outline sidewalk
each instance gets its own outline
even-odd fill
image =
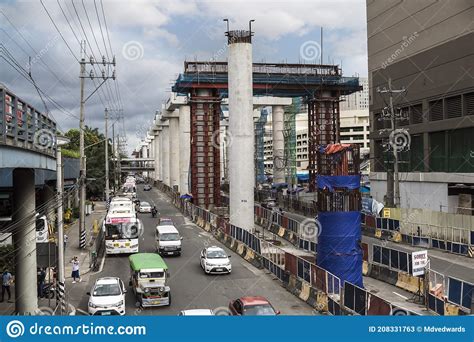
[[[90,252],[90,248],[94,241],[93,233],[93,225],[96,220],[100,230],[101,228],[101,223],[106,214],[105,202],[95,202],[95,209],[91,214],[86,216],[85,221],[85,226],[87,234],[87,240],[86,249],[82,250],[79,247],[79,224],[78,220],[64,228],[68,238],[65,250],[65,272],[66,282],[71,279],[72,267],[71,261],[75,255],[77,256],[79,261],[80,266],[81,276],[89,273],[91,260],[90,259],[91,254]]]
[[[79,225],[78,220],[66,227],[65,228],[65,232],[68,236],[68,242],[65,251],[65,265],[66,287],[66,296],[73,297],[71,291],[74,285],[81,285],[77,287],[85,287],[87,283],[89,270],[90,256],[89,250],[91,241],[93,224],[94,220],[97,220],[99,225],[106,213],[105,202],[98,202],[95,206],[95,211],[90,215],[86,216],[86,229],[88,233],[88,243],[85,250],[79,250]],[[74,256],[78,256],[81,267],[81,271],[83,276],[83,283],[71,284],[71,278],[72,266],[70,262]],[[0,315],[10,315],[14,314],[15,306],[15,285],[11,285],[11,297],[12,303],[7,303],[7,295],[5,295],[5,301],[0,304]],[[55,297],[51,299],[38,299],[38,308],[46,315],[51,315],[56,305],[56,299]],[[75,287],[74,292],[81,297],[88,291],[78,291]]]

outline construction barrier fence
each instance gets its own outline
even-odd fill
[[[339,278],[304,257],[292,254],[275,245],[271,241],[267,241],[241,228],[230,224],[221,217],[180,198],[178,194],[168,191],[175,205],[185,214],[191,217],[196,224],[204,229],[208,228],[213,234],[230,248],[234,250],[244,258],[258,267],[264,268],[276,276],[288,290],[320,311],[335,315],[347,314],[368,315],[416,315],[416,313],[389,302],[353,284],[346,282],[342,284]],[[427,292],[426,298],[429,309],[439,314],[446,314],[450,312],[458,312],[462,315],[471,311],[473,285],[429,270]],[[411,266],[411,254],[406,252],[378,245],[373,245],[370,255],[368,246],[364,246],[364,261],[371,262],[371,276],[393,284],[397,284],[404,288],[413,290],[414,282],[417,277],[410,276]],[[275,220],[274,225],[283,224],[287,226],[291,219],[278,221],[270,215],[271,211],[260,207],[255,207],[256,218]]]

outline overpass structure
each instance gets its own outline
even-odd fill
[[[271,106],[273,150],[274,159],[285,160],[285,108],[289,109],[293,99],[302,99],[308,110],[309,160],[310,186],[314,191],[317,167],[317,150],[319,146],[339,140],[339,97],[361,90],[358,77],[344,77],[338,65],[318,64],[252,63],[252,30],[226,31],[229,49],[228,62],[202,61],[184,62],[184,70],[175,81],[170,98],[155,115],[153,124],[140,147],[142,158],[154,157],[155,167],[151,177],[182,193],[191,193],[195,204],[207,208],[220,206],[220,189],[223,165],[229,165],[230,185],[230,195],[237,194],[238,199],[234,204],[246,213],[250,211],[255,180],[255,139],[255,128],[254,123],[259,119],[261,108]],[[274,183],[284,182],[286,165],[279,162],[273,162]],[[225,117],[223,107],[228,99],[229,115]],[[249,222],[233,223],[252,230]]]
[[[17,314],[24,315],[38,314],[37,285],[37,277],[36,273],[37,265],[35,217],[38,207],[48,215],[54,212],[56,200],[54,188],[47,186],[41,179],[46,171],[56,171],[56,136],[57,132],[56,123],[50,118],[36,109],[4,87],[0,85],[0,176],[2,183],[8,185],[0,190],[6,196],[2,196],[4,203],[11,206],[12,222],[2,229],[1,233],[11,233],[13,237],[13,242],[15,254],[15,310]],[[39,188],[39,204],[36,203],[36,184]]]
[[[161,160],[163,174],[162,181],[171,187],[176,186],[180,192],[191,192],[196,204],[207,206],[219,206],[221,176],[220,163],[222,151],[221,143],[233,139],[221,129],[223,114],[221,108],[229,94],[228,66],[226,62],[212,62],[196,61],[184,63],[184,72],[180,74],[172,88],[173,94],[163,107],[161,113],[155,117],[156,128],[148,136],[154,136],[155,146],[161,134],[174,148],[169,148],[170,158],[164,150]],[[252,78],[253,106],[259,108],[272,105],[274,158],[284,158],[284,111],[291,103],[291,98],[304,98],[308,108],[308,126],[310,136],[325,136],[333,132],[333,126],[338,127],[340,123],[331,121],[339,116],[339,100],[341,95],[346,95],[361,89],[357,77],[344,77],[337,65],[254,63],[252,67]],[[180,172],[172,162],[187,154],[183,151],[188,146],[179,146],[179,142],[190,144],[190,160],[181,165]],[[309,152],[310,182],[314,183],[316,171],[316,154]],[[274,182],[284,182],[284,167],[278,167],[279,163],[274,163]],[[191,186],[187,189],[183,188],[183,183],[172,177],[180,173],[182,179],[189,179]],[[317,139],[310,139],[309,151],[316,151]],[[179,139],[180,134],[185,134],[184,139]],[[224,133],[224,137],[219,136]]]

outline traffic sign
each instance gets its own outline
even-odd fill
[[[428,263],[428,252],[427,250],[424,250],[420,251],[412,252],[412,275],[415,276],[423,275],[425,273],[425,269]]]

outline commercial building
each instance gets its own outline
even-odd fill
[[[387,169],[393,167],[392,152],[387,150],[391,124],[389,120],[384,120],[382,114],[388,102],[388,95],[379,94],[376,89],[387,88],[390,79],[394,90],[406,88],[406,92],[393,95],[394,107],[399,116],[395,123],[397,128],[404,129],[404,144],[408,147],[399,153],[400,206],[407,208],[425,208],[438,211],[459,212],[473,207],[472,195],[474,191],[474,80],[474,35],[473,28],[474,8],[471,1],[458,1],[448,2],[402,1],[391,0],[387,1],[367,1],[368,66],[369,70],[371,171],[371,194],[382,202],[387,191]]]

